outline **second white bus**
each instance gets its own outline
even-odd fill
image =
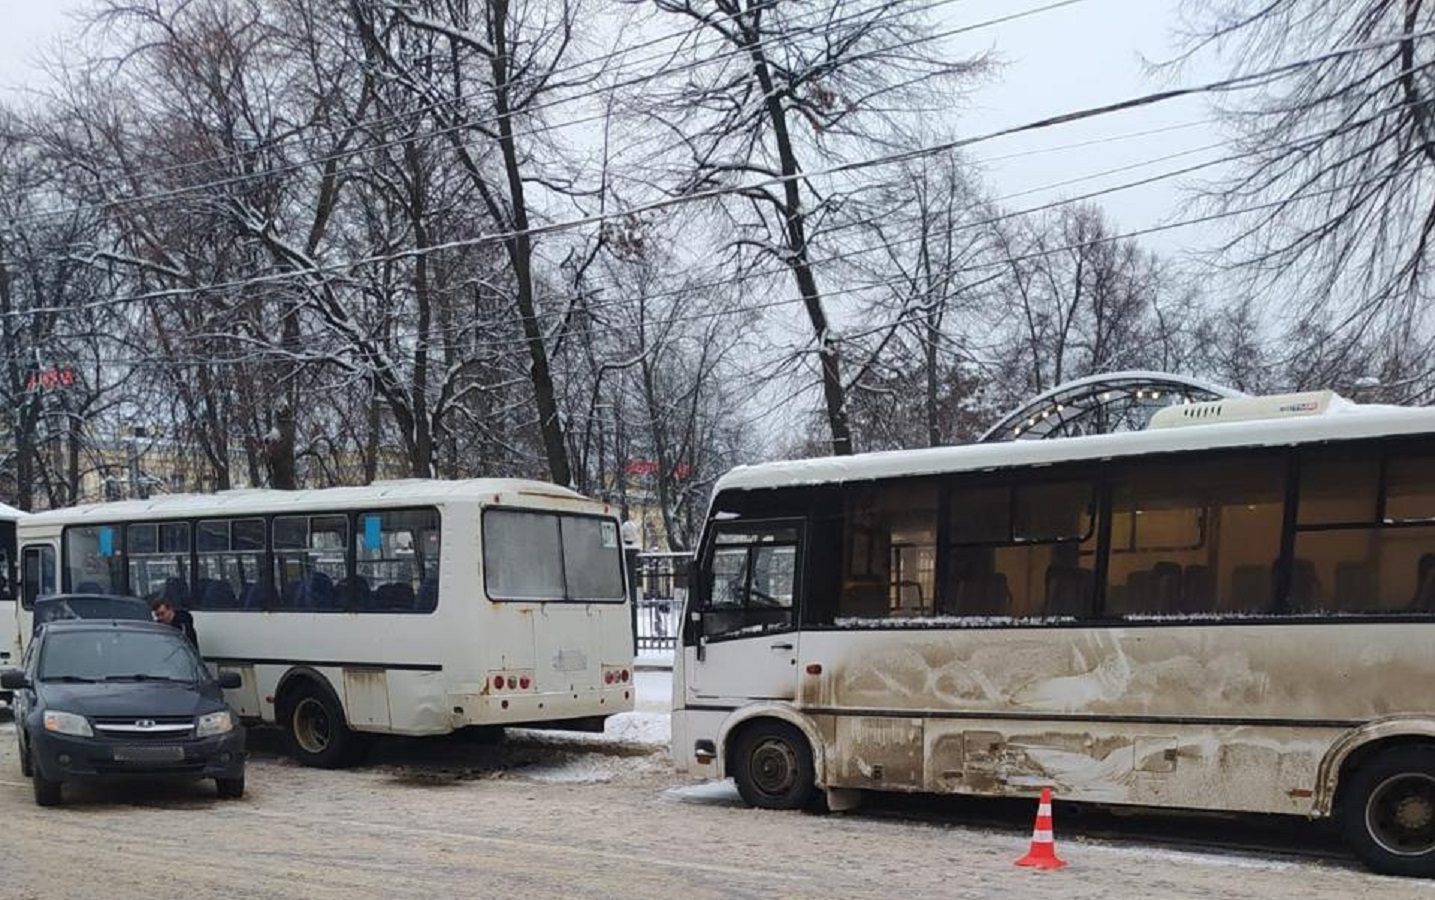
[[[52,592],[118,594],[164,599],[193,612],[202,655],[215,667],[239,672],[244,682],[228,699],[247,718],[282,724],[301,763],[328,767],[350,763],[372,734],[435,735],[467,727],[548,724],[597,729],[607,716],[633,708],[631,617],[618,520],[609,507],[548,483],[495,479],[460,481],[410,480],[355,487],[287,492],[251,490],[119,502],[38,513],[24,519],[17,532],[25,573],[20,620],[24,635],[33,598]]]
[[[681,770],[735,778],[746,802],[771,809],[803,806],[824,789],[833,807],[851,806],[865,790],[1023,796],[1050,786],[1061,800],[1339,818],[1357,854],[1376,871],[1435,876],[1435,414],[1435,409],[1358,408],[1323,395],[1198,403],[1162,412],[1176,426],[1129,434],[945,448],[741,467],[719,481],[702,544],[674,676],[672,752]]]

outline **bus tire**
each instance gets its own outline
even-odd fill
[[[817,796],[812,750],[804,734],[790,723],[765,719],[742,730],[735,747],[733,775],[741,797],[749,806],[763,809],[784,810],[808,808]]]
[[[1435,877],[1435,745],[1408,745],[1396,747],[1376,755],[1355,770],[1347,790],[1342,792],[1342,818],[1347,840],[1356,854],[1369,869],[1380,874],[1416,877]]]
[[[22,776],[28,778],[33,775],[33,765],[31,759],[22,739],[19,737],[17,728],[17,746],[21,772]]]
[[[281,713],[281,720],[292,755],[303,765],[318,768],[342,768],[355,763],[365,748],[362,740],[347,725],[342,707],[330,691],[305,678],[285,692]]]

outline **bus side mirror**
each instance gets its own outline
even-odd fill
[[[18,669],[10,669],[0,672],[0,688],[8,690],[15,690],[26,689],[30,687],[30,682],[23,671]]]
[[[227,690],[237,689],[242,686],[242,677],[239,672],[229,671],[221,671],[218,675],[216,680],[220,688]]]

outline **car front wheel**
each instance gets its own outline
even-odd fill
[[[245,780],[244,775],[232,778],[215,778],[218,797],[222,799],[238,799],[243,796],[245,788]]]
[[[31,765],[32,771],[31,777],[35,801],[37,805],[44,807],[52,807],[60,805],[62,801],[62,782],[46,779],[32,761]]]

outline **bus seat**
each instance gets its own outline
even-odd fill
[[[1151,571],[1152,587],[1151,596],[1153,610],[1162,613],[1175,613],[1184,611],[1182,600],[1183,574],[1180,564],[1169,561],[1161,561],[1154,564]]]
[[[299,608],[301,602],[301,598],[303,583],[301,580],[292,580],[285,583],[281,593],[282,606],[285,608]]]
[[[1010,598],[1006,575],[995,572],[963,579],[957,583],[957,614],[973,616],[998,616],[1010,614]]]
[[[420,611],[427,612],[433,611],[436,607],[438,589],[437,578],[429,577],[422,580],[417,593],[415,608]]]
[[[340,608],[336,603],[337,597],[332,579],[322,572],[311,572],[304,581],[300,593],[300,607],[318,610],[331,610]]]
[[[245,609],[260,609],[277,605],[277,596],[270,586],[261,583],[250,582],[243,585],[241,606]]]
[[[366,577],[359,575],[351,576],[338,581],[337,592],[341,603],[348,609],[367,609],[372,600],[372,591]]]
[[[225,609],[233,609],[238,601],[233,589],[226,581],[211,579],[200,580],[199,590],[197,594],[202,608]]]
[[[1290,608],[1302,611],[1315,611],[1322,601],[1322,587],[1314,564],[1309,560],[1301,558],[1292,559],[1290,588],[1288,596],[1288,604]]]
[[[1149,614],[1161,611],[1155,605],[1154,576],[1150,570],[1137,570],[1131,572],[1127,577],[1125,597],[1126,607],[1123,611],[1127,613],[1142,614]]]
[[[1130,608],[1129,594],[1128,587],[1123,584],[1109,584],[1107,590],[1104,611],[1108,616],[1117,616],[1125,614]]]
[[[1420,612],[1430,612],[1435,611],[1435,553],[1425,553],[1420,558],[1417,565],[1417,583],[1416,592],[1411,604],[1411,611]]]
[[[1270,610],[1272,591],[1271,587],[1272,581],[1269,568],[1259,565],[1241,565],[1233,568],[1231,576],[1230,594],[1218,605],[1222,611],[1241,610]]]
[[[1193,564],[1185,567],[1182,573],[1183,610],[1191,612],[1208,612],[1214,610],[1214,578],[1208,565]]]
[[[406,583],[399,582],[382,584],[374,591],[374,600],[376,608],[387,610],[408,610],[414,607],[415,595],[411,586]]]
[[[168,577],[165,581],[159,598],[174,608],[184,608],[188,606],[190,592],[188,583],[183,579],[176,577]]]
[[[1347,560],[1336,563],[1334,574],[1334,605],[1338,611],[1357,611],[1378,608],[1380,600],[1371,568],[1366,562]]]
[[[887,584],[864,581],[849,581],[844,584],[838,612],[838,617],[869,618],[887,618],[890,613],[890,600]]]
[[[1069,565],[1054,565],[1048,567],[1046,575],[1046,610],[1048,615],[1059,616],[1081,616],[1091,613],[1094,583],[1091,570]]]

